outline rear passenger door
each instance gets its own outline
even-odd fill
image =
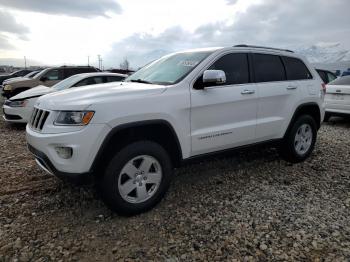
[[[295,105],[298,103],[300,90],[298,81],[287,81],[287,73],[281,56],[270,54],[256,53],[252,55],[254,71],[254,78],[257,85],[259,99],[258,104],[257,120],[256,137],[258,142],[282,137],[286,128],[295,109]]]
[[[204,69],[219,70],[223,70],[226,75],[226,83],[221,85],[213,84],[204,88],[200,88],[203,83],[203,75],[199,75],[191,90],[191,129],[192,155],[196,155],[244,145],[254,142],[255,136],[257,104],[257,94],[255,84],[250,81],[248,57],[247,53],[229,53],[218,58],[210,67]]]

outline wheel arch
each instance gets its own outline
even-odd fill
[[[298,106],[295,111],[290,121],[287,129],[285,133],[285,136],[289,132],[293,124],[299,116],[306,114],[309,115],[314,118],[317,126],[317,129],[319,129],[321,125],[321,111],[318,104],[315,102],[308,102],[310,103],[305,103]]]
[[[90,169],[90,172],[94,173],[96,176],[100,176],[98,171],[106,167],[107,164],[115,153],[129,143],[141,140],[148,140],[156,142],[162,145],[169,154],[174,166],[179,166],[183,158],[181,146],[175,130],[169,122],[165,120],[160,119],[158,120],[146,120],[123,124],[112,129],[106,136],[101,145]]]

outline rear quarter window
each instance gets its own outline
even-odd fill
[[[304,62],[297,58],[291,57],[282,57],[286,69],[287,79],[290,80],[303,80],[312,79],[312,76],[310,72],[304,63]]]

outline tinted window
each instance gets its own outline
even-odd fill
[[[327,77],[325,71],[319,70],[317,70],[317,71],[319,75],[323,81],[324,83],[328,83]]]
[[[339,78],[338,78],[335,80],[329,83],[331,85],[350,85],[350,76],[344,76]]]
[[[279,56],[274,55],[260,54],[254,54],[254,59],[255,81],[258,82],[280,81],[286,80],[285,70],[282,62]]]
[[[80,86],[91,85],[103,83],[103,77],[99,76],[95,77],[90,77],[83,80],[82,80],[73,86],[79,87],[77,86]]]
[[[283,57],[283,61],[285,65],[287,75],[287,79],[290,80],[299,80],[312,79],[312,75],[311,74],[304,63],[299,59],[290,57]]]
[[[45,77],[49,80],[60,80],[60,76],[59,71],[58,69],[51,69],[53,70],[49,70],[45,75]]]
[[[215,62],[209,69],[212,70],[221,70],[225,72],[226,76],[226,83],[223,85],[242,84],[247,83],[249,82],[249,78],[248,61],[247,54],[229,54],[222,57]]]
[[[26,70],[21,70],[23,71],[19,71],[17,75],[20,76],[25,76],[27,74],[31,72],[32,71]]]
[[[328,81],[329,82],[333,81],[338,77],[335,77],[337,76],[332,73],[328,72],[327,71]]]
[[[106,83],[107,82],[115,82],[124,80],[125,78],[121,76],[108,76],[106,77],[107,79]]]

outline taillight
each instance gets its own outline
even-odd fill
[[[326,92],[326,85],[327,84],[323,83],[321,85],[323,93],[325,94]]]

